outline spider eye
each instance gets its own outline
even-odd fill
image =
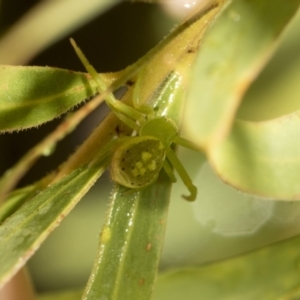
[[[112,158],[110,171],[111,179],[118,184],[131,188],[139,188],[147,186],[154,182],[157,179],[159,172],[163,165],[165,157],[165,149],[161,141],[156,138],[149,136],[139,136],[134,138],[129,139],[117,148]]]

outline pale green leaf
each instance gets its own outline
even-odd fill
[[[297,11],[300,1],[294,0],[283,3],[281,0],[233,0],[213,26],[203,40],[197,59],[192,80],[186,111],[186,125],[190,138],[201,147],[208,151],[219,143],[228,133],[233,122],[236,111],[245,92],[267,61],[278,41],[278,37]]]
[[[95,85],[85,74],[61,69],[46,67],[26,67],[0,66],[0,131],[7,131],[20,130],[31,127],[36,126],[56,118],[87,98],[96,93]]]
[[[300,19],[300,9],[295,17],[287,28],[276,52],[266,67],[248,90],[238,112],[237,117],[243,119],[253,121],[261,121],[278,117],[300,110],[300,103],[299,99],[300,91],[299,79],[300,75],[300,41],[299,37]]]
[[[277,201],[243,193],[224,183],[212,169],[207,161],[198,171],[197,167],[201,159],[198,154],[187,151],[180,151],[179,156],[190,174],[193,175],[193,182],[197,185],[199,193],[196,201],[189,205],[180,199],[180,195],[185,192],[185,187],[179,182],[175,184],[172,190],[172,199],[170,207],[164,247],[162,255],[162,266],[166,268],[207,263],[243,253],[292,237],[300,234],[300,201]]]
[[[300,141],[299,137],[300,133],[299,112],[269,121],[261,122],[236,121],[228,138],[221,143],[220,146],[212,151],[210,158],[216,171],[224,181],[241,190],[247,192],[270,198],[290,200],[300,200],[300,194],[299,176],[300,168]]]
[[[242,256],[218,263],[197,268],[190,268],[180,269],[168,272],[159,276],[157,284],[153,296],[153,300],[163,300],[167,299],[178,300],[186,299],[193,300],[203,299],[208,300],[245,300],[262,299],[266,300],[283,299],[287,300],[298,299],[300,283],[299,274],[299,255],[300,237],[291,239]]]

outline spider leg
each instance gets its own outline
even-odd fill
[[[121,113],[117,112],[113,110],[118,119],[120,120],[126,125],[132,129],[138,132],[139,132],[140,128],[140,127],[136,122],[129,118],[125,115]]]
[[[171,148],[167,148],[169,149],[166,149],[166,155],[168,159],[171,163],[181,178],[183,182],[186,186],[190,192],[190,196],[183,195],[181,196],[185,199],[189,201],[194,201],[196,198],[197,194],[197,190],[196,186],[193,185],[192,181],[181,162],[180,161],[173,150]]]
[[[114,112],[121,113],[134,120],[143,120],[145,115],[134,108],[121,102],[121,101],[116,100],[112,93],[107,97],[106,101],[109,106]],[[77,55],[84,66],[93,79],[97,84],[100,92],[103,92],[107,90],[107,88],[106,84],[99,74],[97,72],[95,69],[89,62],[79,47],[78,47],[73,39],[69,39]]]
[[[164,169],[166,173],[170,179],[172,183],[175,183],[177,181],[173,171],[172,168],[167,160],[165,160],[163,166]]]
[[[193,143],[190,141],[179,136],[176,136],[173,141],[175,143],[186,148],[197,151],[198,152],[200,151],[198,146],[197,146]]]
[[[133,106],[149,118],[153,118],[155,115],[155,113],[153,107],[150,106],[140,102],[140,96],[142,93],[143,82],[145,74],[146,69],[142,69],[136,82],[133,91],[133,96],[132,98]]]

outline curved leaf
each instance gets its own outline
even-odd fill
[[[5,66],[0,66],[0,131],[8,131],[19,130],[40,125],[57,117],[90,96],[96,93],[96,88],[94,83],[84,73],[74,72],[57,68],[43,67],[27,67]]]
[[[300,200],[300,194],[299,176],[300,170],[300,138],[300,113],[298,112],[274,120],[262,122],[258,122],[236,121],[228,138],[221,143],[219,147],[215,149],[211,152],[210,159],[214,168],[220,177],[226,182],[240,190],[251,193],[270,198],[281,199]]]
[[[172,200],[170,208],[164,248],[162,255],[162,267],[167,268],[205,264],[250,251],[300,234],[300,201],[277,201],[243,193],[224,183],[212,169],[208,163],[204,163],[192,179],[198,188],[199,194],[197,199],[192,205],[188,205],[180,199],[180,195],[185,191],[185,187],[179,182],[175,184],[172,190]],[[187,149],[184,154],[181,150],[181,159],[189,173],[196,171],[197,165],[201,159],[196,153],[190,154]]]
[[[299,80],[300,76],[300,39],[298,38],[300,25],[300,11],[299,9],[296,16],[292,21],[287,28],[274,55],[266,67],[248,90],[238,111],[237,117],[241,119],[252,121],[262,121],[280,117],[281,116],[292,113],[300,109],[300,104],[299,100],[300,90]]]
[[[257,299],[272,300],[277,299],[286,300],[299,299],[300,292],[299,267],[299,254],[300,238],[298,237],[261,249],[239,257],[197,268],[191,268],[179,269],[160,275],[154,293],[153,300],[163,300],[167,299],[178,300],[184,299],[195,300],[201,299],[214,300],[250,300]]]
[[[280,0],[233,0],[213,26],[204,39],[197,58],[188,99],[186,113],[186,125],[190,138],[202,148],[209,150],[215,146],[226,137],[232,125],[235,114],[243,95],[258,73],[262,69],[277,43],[279,36],[296,12],[300,4],[300,0],[292,0],[284,3]]]

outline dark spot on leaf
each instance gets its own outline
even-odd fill
[[[187,51],[187,53],[194,53],[197,51],[193,48],[189,48]]]
[[[135,84],[135,81],[131,80],[128,80],[126,83],[126,85],[131,86]]]

